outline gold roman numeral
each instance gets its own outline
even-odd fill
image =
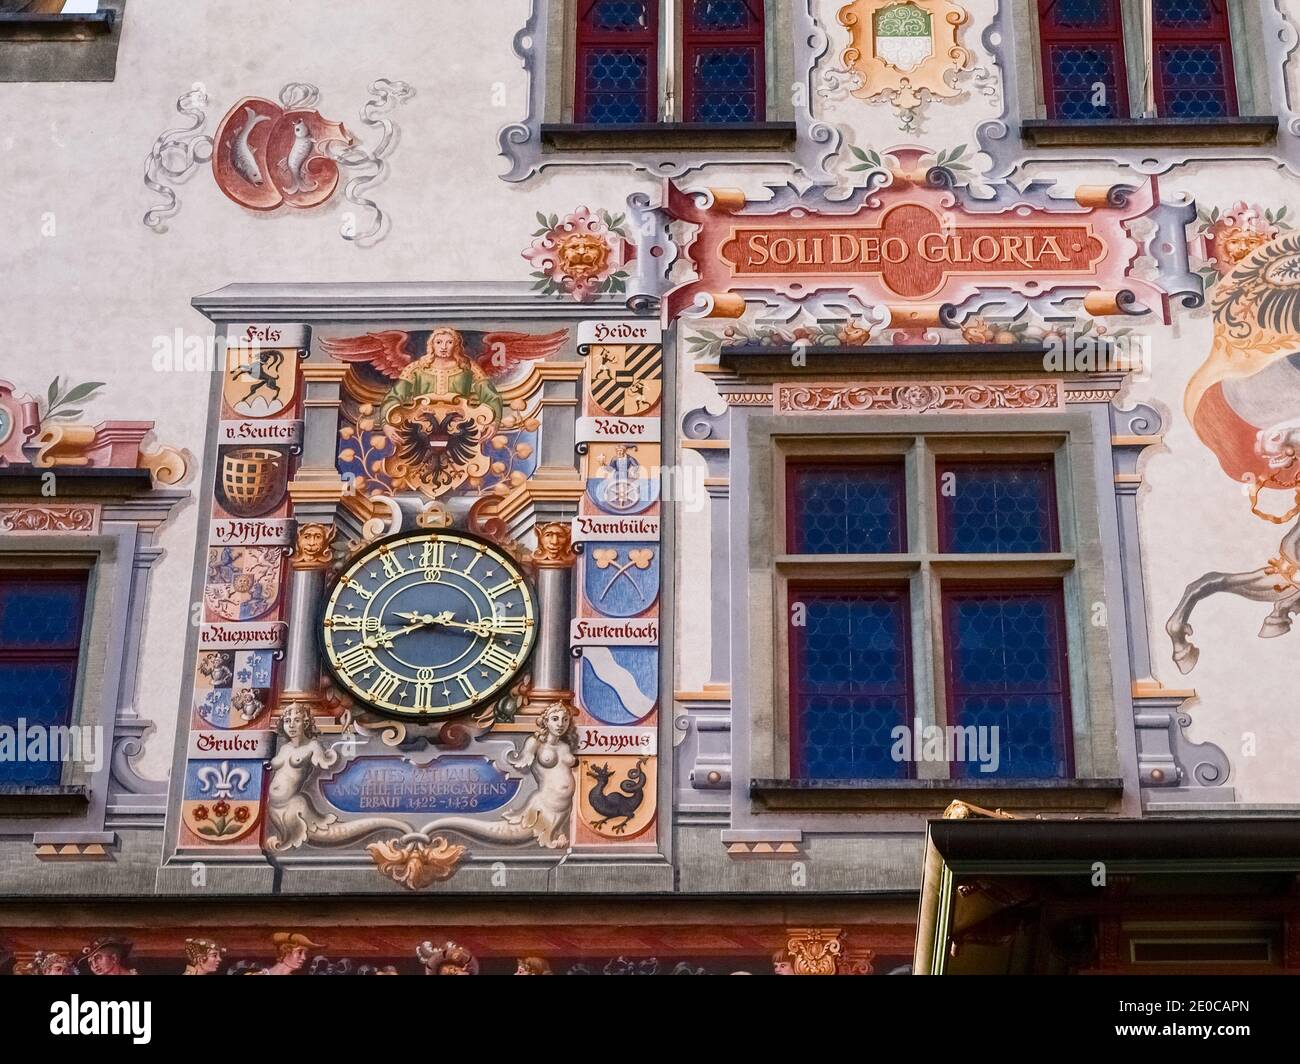
[[[384,670],[371,686],[367,693],[367,697],[377,702],[386,702],[401,682],[400,677]]]
[[[503,674],[514,667],[516,658],[513,654],[496,643],[491,643],[475,664],[481,667],[490,668],[499,673]]]
[[[444,557],[445,543],[441,541],[426,541],[423,545],[420,562],[420,566],[425,569],[434,568],[442,568],[444,564]]]
[[[337,655],[337,663],[340,670],[350,678],[362,673],[379,664],[371,648],[360,645]]]
[[[405,571],[396,555],[393,552],[389,551],[380,555],[381,562],[383,566],[385,573],[389,578],[393,578],[402,575]]]

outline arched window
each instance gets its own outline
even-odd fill
[[[653,122],[658,117],[659,25],[659,0],[581,0],[578,19],[575,100],[575,117],[581,122],[603,125]]]

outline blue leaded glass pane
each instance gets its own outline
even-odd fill
[[[1153,13],[1156,30],[1202,30],[1214,28],[1216,21],[1215,5],[1209,0],[1154,0]]]
[[[902,553],[906,551],[904,478],[901,464],[877,463],[789,467],[787,550],[795,554],[835,554]]]
[[[1060,120],[1118,118],[1119,95],[1117,90],[1118,46],[1105,43],[1082,42],[1071,44],[1053,44],[1049,49],[1051,69],[1048,74],[1049,88],[1053,103],[1052,114]]]
[[[1039,553],[1056,551],[1058,542],[1054,478],[1050,461],[1024,463],[951,463],[938,467],[940,550],[945,553]]]
[[[1052,22],[1055,26],[1065,29],[1093,29],[1106,28],[1111,24],[1112,14],[1112,0],[1058,0],[1051,6],[1049,14]]]
[[[690,23],[690,30],[703,32],[738,31],[753,28],[756,22],[750,5],[754,0],[694,0],[691,4]]]
[[[1225,116],[1231,112],[1227,78],[1227,67],[1224,44],[1210,43],[1159,44],[1157,60],[1160,72],[1161,100],[1161,114],[1166,117],[1188,118]]]
[[[43,731],[44,751],[24,740],[23,759],[19,760],[15,749],[13,759],[0,759],[0,783],[31,785],[59,784],[61,777],[62,762],[49,757],[49,734],[44,728],[69,724],[78,668],[75,662],[8,661],[0,659],[0,724],[15,729],[15,741],[24,736],[28,741],[39,731]]]
[[[953,777],[1056,778],[1068,775],[1065,650],[1060,591],[1054,591],[1014,593],[956,592],[948,596],[946,636],[952,724],[962,727],[997,728],[996,738],[988,731],[984,746],[997,751],[998,764],[993,771],[983,773],[972,758],[952,764]]]
[[[643,122],[653,120],[647,112],[647,90],[650,73],[647,53],[643,50],[609,48],[587,51],[584,74],[586,95],[586,121],[599,124],[609,124]]]
[[[50,649],[76,649],[80,644],[86,583],[84,578],[64,580],[5,580],[0,583],[0,650]]]
[[[588,17],[589,23],[594,29],[605,31],[638,31],[647,28],[649,15],[648,6],[649,0],[595,0]]]
[[[804,626],[791,626],[791,692],[793,768],[796,777],[816,779],[876,779],[907,778],[911,763],[891,757],[893,728],[908,724],[911,707],[908,644],[909,614],[905,590],[877,589],[831,593],[791,588],[791,602],[801,601],[806,609]]]
[[[758,120],[758,98],[756,81],[757,57],[753,46],[712,47],[699,50],[695,55],[693,75],[694,122],[750,122]]]

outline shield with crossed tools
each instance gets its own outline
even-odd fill
[[[583,591],[588,603],[597,611],[605,616],[628,617],[643,614],[658,602],[660,571],[658,543],[621,543],[617,544],[589,544],[585,552]]]

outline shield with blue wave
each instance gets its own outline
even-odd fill
[[[657,647],[620,647],[588,646],[583,648],[579,680],[579,701],[589,714],[603,723],[614,725],[632,724],[645,719],[654,711],[658,700],[659,651]]]

